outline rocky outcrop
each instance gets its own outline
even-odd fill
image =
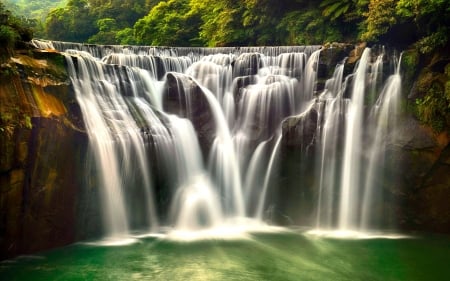
[[[87,140],[82,127],[81,117],[74,97],[69,86],[64,64],[64,57],[56,53],[29,50],[23,53],[17,53],[1,65],[0,104],[0,259],[12,256],[68,244],[75,241],[76,233],[77,192],[79,188],[80,168],[87,146]]]
[[[397,221],[401,228],[411,230],[439,232],[450,233],[450,209],[448,205],[448,199],[450,195],[450,167],[449,163],[450,139],[447,133],[436,134],[431,129],[424,126],[411,116],[402,122],[396,134],[395,141],[389,149],[390,160],[386,170],[397,168],[398,172],[394,175],[390,172],[384,187],[391,196],[392,200],[391,204],[395,206]]]
[[[286,118],[282,123],[282,137],[283,145],[297,148],[301,151],[306,152],[313,149],[313,147],[316,143],[316,139],[317,129],[319,120],[318,111],[313,107],[305,112],[299,115]]]
[[[310,109],[299,115],[286,118],[282,123],[282,137],[279,155],[279,160],[280,165],[279,170],[274,176],[273,181],[278,190],[274,191],[269,200],[268,205],[272,204],[273,214],[271,214],[271,220],[275,223],[283,225],[314,225],[315,222],[314,217],[317,198],[317,191],[315,188],[316,175],[315,170],[315,156],[317,141],[317,128],[319,120],[319,115],[316,107],[311,107]]]
[[[187,118],[192,122],[198,137],[201,148],[205,152],[204,155],[206,155],[210,148],[216,135],[215,132],[216,129],[215,120],[208,101],[201,87],[189,76],[182,74],[171,72],[167,74],[163,92],[163,103],[164,111],[170,113],[175,114],[183,118]]]

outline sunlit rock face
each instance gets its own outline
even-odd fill
[[[56,53],[32,52],[31,56],[19,53],[3,64],[1,69],[0,100],[1,125],[0,138],[1,155],[0,160],[0,242],[1,258],[23,253],[28,253],[63,245],[75,241],[77,236],[77,206],[80,193],[80,171],[87,148],[87,142],[78,108],[70,88],[61,55]]]

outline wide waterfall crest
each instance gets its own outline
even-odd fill
[[[276,199],[273,195],[282,190],[278,176],[279,159],[288,134],[297,135],[315,126],[314,134],[304,144],[306,154],[315,154],[313,182],[298,182],[298,189],[307,187],[316,191],[312,223],[320,230],[365,231],[377,228],[377,219],[371,212],[375,203],[381,197],[376,181],[381,169],[389,137],[395,125],[392,116],[398,114],[401,79],[398,67],[386,80],[383,76],[384,52],[375,55],[375,51],[366,47],[352,74],[345,74],[345,59],[335,67],[333,76],[325,82],[319,81],[321,46],[269,47],[180,48],[138,46],[102,46],[61,42],[33,40],[35,47],[64,51],[72,85],[81,110],[95,168],[96,181],[100,194],[105,236],[114,240],[128,237],[135,231],[158,232],[168,227],[181,235],[215,229],[225,232],[224,226],[241,230],[264,225]],[[288,218],[292,214],[281,214]]]

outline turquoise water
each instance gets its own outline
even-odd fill
[[[231,240],[207,240],[188,242],[179,242],[162,238],[153,237],[138,239],[138,243],[122,246],[102,246],[90,244],[76,244],[31,256],[0,262],[0,280],[168,280],[381,280],[385,281],[392,280],[450,280],[450,236],[429,236],[401,239],[342,239],[318,237],[299,231],[285,231],[287,232],[250,234],[248,238]]]

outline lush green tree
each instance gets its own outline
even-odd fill
[[[134,27],[136,40],[140,44],[175,46],[184,46],[199,45],[198,31],[200,24],[200,15],[191,11],[189,4],[189,0],[169,0],[160,2],[154,7],[152,9],[147,16],[137,21]]]
[[[448,36],[450,29],[450,6],[446,0],[370,0],[369,9],[364,22],[366,29],[360,39],[371,42],[385,42],[393,45],[397,45],[403,48],[415,42],[416,47],[423,53],[431,52],[438,47],[444,47],[448,42]]]
[[[328,17],[332,20],[335,20],[346,15],[352,6],[353,6],[354,2],[353,0],[326,0],[321,2],[320,7],[324,9],[323,10],[322,12],[323,16]]]
[[[136,21],[145,15],[149,11],[146,7],[146,0],[89,0],[90,11],[97,19],[110,18],[114,18],[118,26],[122,28],[128,27],[132,27]]]
[[[418,40],[417,46],[423,52],[430,52],[433,48],[445,46],[448,42],[449,26],[449,9],[448,0],[326,0],[320,1],[306,0],[109,0],[66,0],[68,5],[52,10],[47,18],[46,26],[47,37],[51,39],[108,44],[141,44],[186,46],[191,45],[223,46],[305,44],[319,44],[331,41],[354,41],[358,39],[371,42],[391,42],[404,41],[402,48]],[[36,5],[37,0],[8,0],[21,5],[27,1],[30,7]],[[47,3],[60,3],[65,0],[41,0]],[[39,23],[34,27],[39,30]]]
[[[136,45],[137,43],[136,39],[134,35],[134,29],[132,28],[124,28],[124,29],[117,31],[115,37],[117,42],[122,45]]]
[[[382,35],[386,33],[393,25],[397,23],[396,12],[396,5],[399,0],[370,0],[368,12],[365,14],[367,17],[366,21],[367,25],[366,31],[362,35],[360,39],[370,41],[374,41]]]
[[[9,10],[5,6],[1,1],[0,4],[0,46],[2,47],[11,48],[15,47],[17,42],[24,41],[29,41],[33,38],[33,33],[30,27],[31,23],[24,18],[17,17]]]
[[[369,0],[325,0],[320,2],[319,6],[322,11],[322,15],[325,19],[322,24],[329,26],[328,31],[329,33],[333,29],[338,30],[334,37],[342,36],[340,40],[353,41],[357,38],[359,31],[364,28],[361,24],[368,10]]]
[[[12,16],[11,12],[5,8],[3,3],[1,1],[0,4],[0,45],[9,48],[14,47],[16,41],[20,39],[20,36],[18,32],[11,25],[10,20]]]
[[[98,33],[92,36],[88,39],[88,43],[107,44],[117,44],[116,35],[118,29],[116,20],[112,18],[103,18],[105,19],[101,19],[97,20],[97,27],[99,31]]]
[[[292,45],[319,44],[326,42],[334,42],[342,40],[342,35],[338,27],[331,23],[326,22],[325,18],[321,16],[321,11],[317,9],[305,11],[294,11],[287,14],[281,21],[277,27],[277,29],[281,31],[286,30],[288,33],[288,39],[287,44]]]
[[[434,49],[446,46],[449,42],[450,24],[450,3],[446,0],[399,0],[396,7],[396,15],[401,17],[403,21],[407,20],[411,20],[415,23],[417,36],[419,39],[416,44],[416,45],[422,53],[428,53],[434,50]]]
[[[146,0],[145,3],[145,8],[148,12],[149,11],[160,2],[165,1],[163,0]]]
[[[201,0],[190,0],[191,13],[200,15],[201,19],[199,38],[204,41],[209,46],[245,45],[248,35],[246,28],[243,25],[241,20],[244,12],[244,7],[240,1],[232,0],[214,0],[206,2]]]
[[[248,43],[252,45],[279,45],[285,43],[285,33],[274,32],[274,27],[276,27],[280,20],[287,11],[291,1],[281,0],[282,1],[270,0],[244,0],[245,7],[245,11],[243,14],[242,24],[245,29],[248,30]]]
[[[90,12],[88,0],[70,0],[66,7],[52,10],[47,17],[46,22],[46,34],[49,39],[62,40],[77,42],[86,42],[91,35],[96,34],[98,30],[95,23],[95,19]]]

